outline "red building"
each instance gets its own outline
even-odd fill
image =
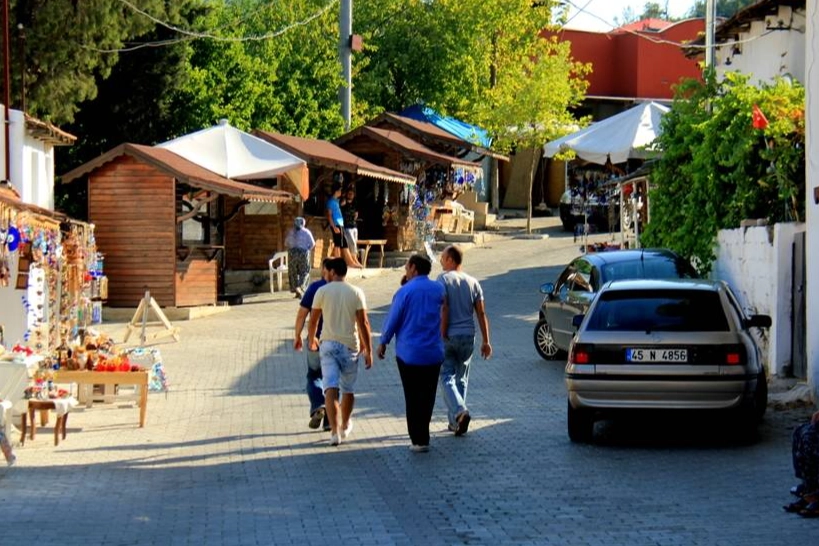
[[[604,119],[642,100],[670,101],[673,97],[673,86],[685,78],[701,78],[701,70],[696,61],[688,58],[684,54],[681,45],[697,38],[705,29],[704,19],[696,18],[673,23],[657,19],[647,19],[618,28],[606,33],[566,29],[555,32],[543,30],[542,37],[558,36],[560,40],[571,42],[571,56],[577,61],[592,64],[592,71],[588,76],[589,86],[587,93],[586,106],[595,119]]]

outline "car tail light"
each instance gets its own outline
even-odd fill
[[[589,364],[591,360],[591,355],[588,346],[579,344],[577,345],[573,345],[570,354],[569,361],[574,364]]]
[[[726,347],[725,358],[725,364],[734,366],[735,365],[744,365],[746,360],[745,348],[741,345],[732,345]]]

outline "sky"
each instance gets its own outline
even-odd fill
[[[624,9],[629,7],[636,13],[641,13],[647,0],[569,0],[572,7],[569,15],[570,21],[565,28],[605,32],[615,27],[614,18],[622,19]],[[669,14],[673,17],[682,17],[692,6],[695,0],[667,0]],[[663,5],[666,0],[652,0]],[[583,8],[582,12],[577,8]]]

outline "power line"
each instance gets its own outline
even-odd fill
[[[224,42],[236,42],[261,41],[275,38],[295,28],[306,25],[319,18],[329,11],[339,0],[331,0],[317,12],[302,20],[290,24],[278,30],[260,35],[243,36],[237,37],[215,35],[204,32],[199,32],[181,28],[161,20],[142,10],[127,0],[118,0],[136,13],[147,18],[157,25],[183,35],[184,37],[139,43],[133,46],[113,49],[103,49],[92,46],[82,45],[83,48],[102,53],[117,53],[133,51],[148,47],[161,47],[187,41],[199,39],[206,39]]]
[[[624,27],[617,27],[609,21],[586,9],[588,2],[582,7],[580,7],[570,0],[565,0],[565,2],[577,10],[586,14],[604,23],[613,29],[632,34],[636,36],[656,44],[662,44],[671,45],[682,48],[695,49],[706,49],[705,45],[672,41],[660,38],[656,38],[638,31]],[[771,29],[757,36],[750,37],[746,39],[721,42],[717,45],[720,47],[745,44],[759,39],[771,33],[777,29]]]

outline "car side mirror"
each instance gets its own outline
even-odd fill
[[[572,326],[576,329],[578,329],[582,323],[586,315],[582,314],[577,314],[579,315],[574,315],[572,318]]]
[[[745,322],[746,328],[756,327],[763,328],[770,328],[772,324],[772,318],[768,315],[760,314],[756,314],[750,316]]]
[[[539,291],[543,294],[547,294],[545,295],[552,294],[554,291],[555,287],[554,283],[548,282],[540,286]]]

